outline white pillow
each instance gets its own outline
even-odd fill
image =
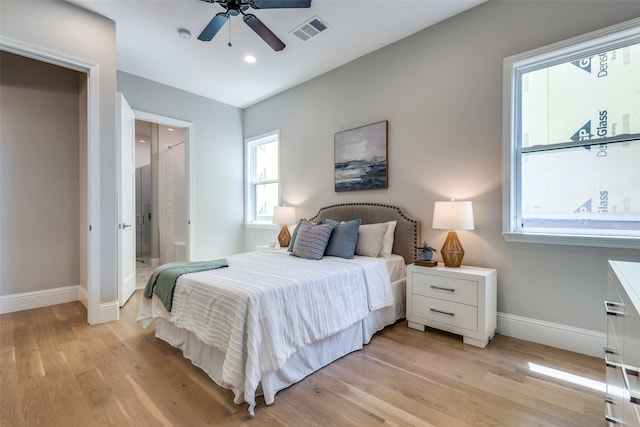
[[[357,255],[373,257],[378,257],[382,248],[383,239],[388,227],[386,223],[379,223],[375,224],[366,224],[360,225],[358,232],[358,238],[356,246],[355,253]]]
[[[380,257],[391,257],[394,240],[394,232],[398,221],[388,221],[390,222],[384,223],[387,227],[386,231],[383,238],[382,247],[379,254]]]

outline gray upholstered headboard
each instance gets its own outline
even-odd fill
[[[393,253],[404,257],[406,264],[412,264],[416,259],[416,248],[418,247],[421,236],[420,221],[409,216],[400,208],[395,206],[375,203],[346,203],[333,205],[321,208],[317,214],[309,220],[314,221],[319,221],[327,219],[331,219],[339,221],[346,221],[356,219],[360,219],[362,224],[367,224],[378,223],[397,220],[397,224],[394,238]]]

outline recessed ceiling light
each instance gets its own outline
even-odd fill
[[[175,129],[170,127],[166,129],[168,129],[168,131],[173,132],[174,130]]]
[[[188,30],[183,28],[179,28],[181,29],[178,29],[178,36],[183,39],[191,39],[191,32]]]
[[[246,55],[244,58],[245,62],[251,63],[255,63],[256,61],[256,57],[252,55]]]

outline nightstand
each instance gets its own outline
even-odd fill
[[[288,248],[284,248],[277,246],[262,245],[258,245],[256,250],[258,251],[256,252],[271,253],[286,253],[286,252]]]
[[[442,266],[424,267],[412,264],[407,267],[406,308],[406,317],[410,328],[424,331],[427,326],[461,335],[464,343],[484,348],[495,334],[497,318],[497,271],[493,269],[465,266],[450,268]]]

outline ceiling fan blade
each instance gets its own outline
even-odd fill
[[[311,0],[252,0],[250,3],[253,8],[258,9],[290,8],[309,8],[311,5]]]
[[[208,24],[203,30],[198,37],[199,40],[204,41],[211,41],[216,34],[227,21],[229,17],[227,13],[221,13],[216,14],[216,15]]]
[[[250,14],[245,14],[243,17],[244,22],[259,36],[275,51],[280,51],[285,48],[285,44],[261,21],[254,15]]]

